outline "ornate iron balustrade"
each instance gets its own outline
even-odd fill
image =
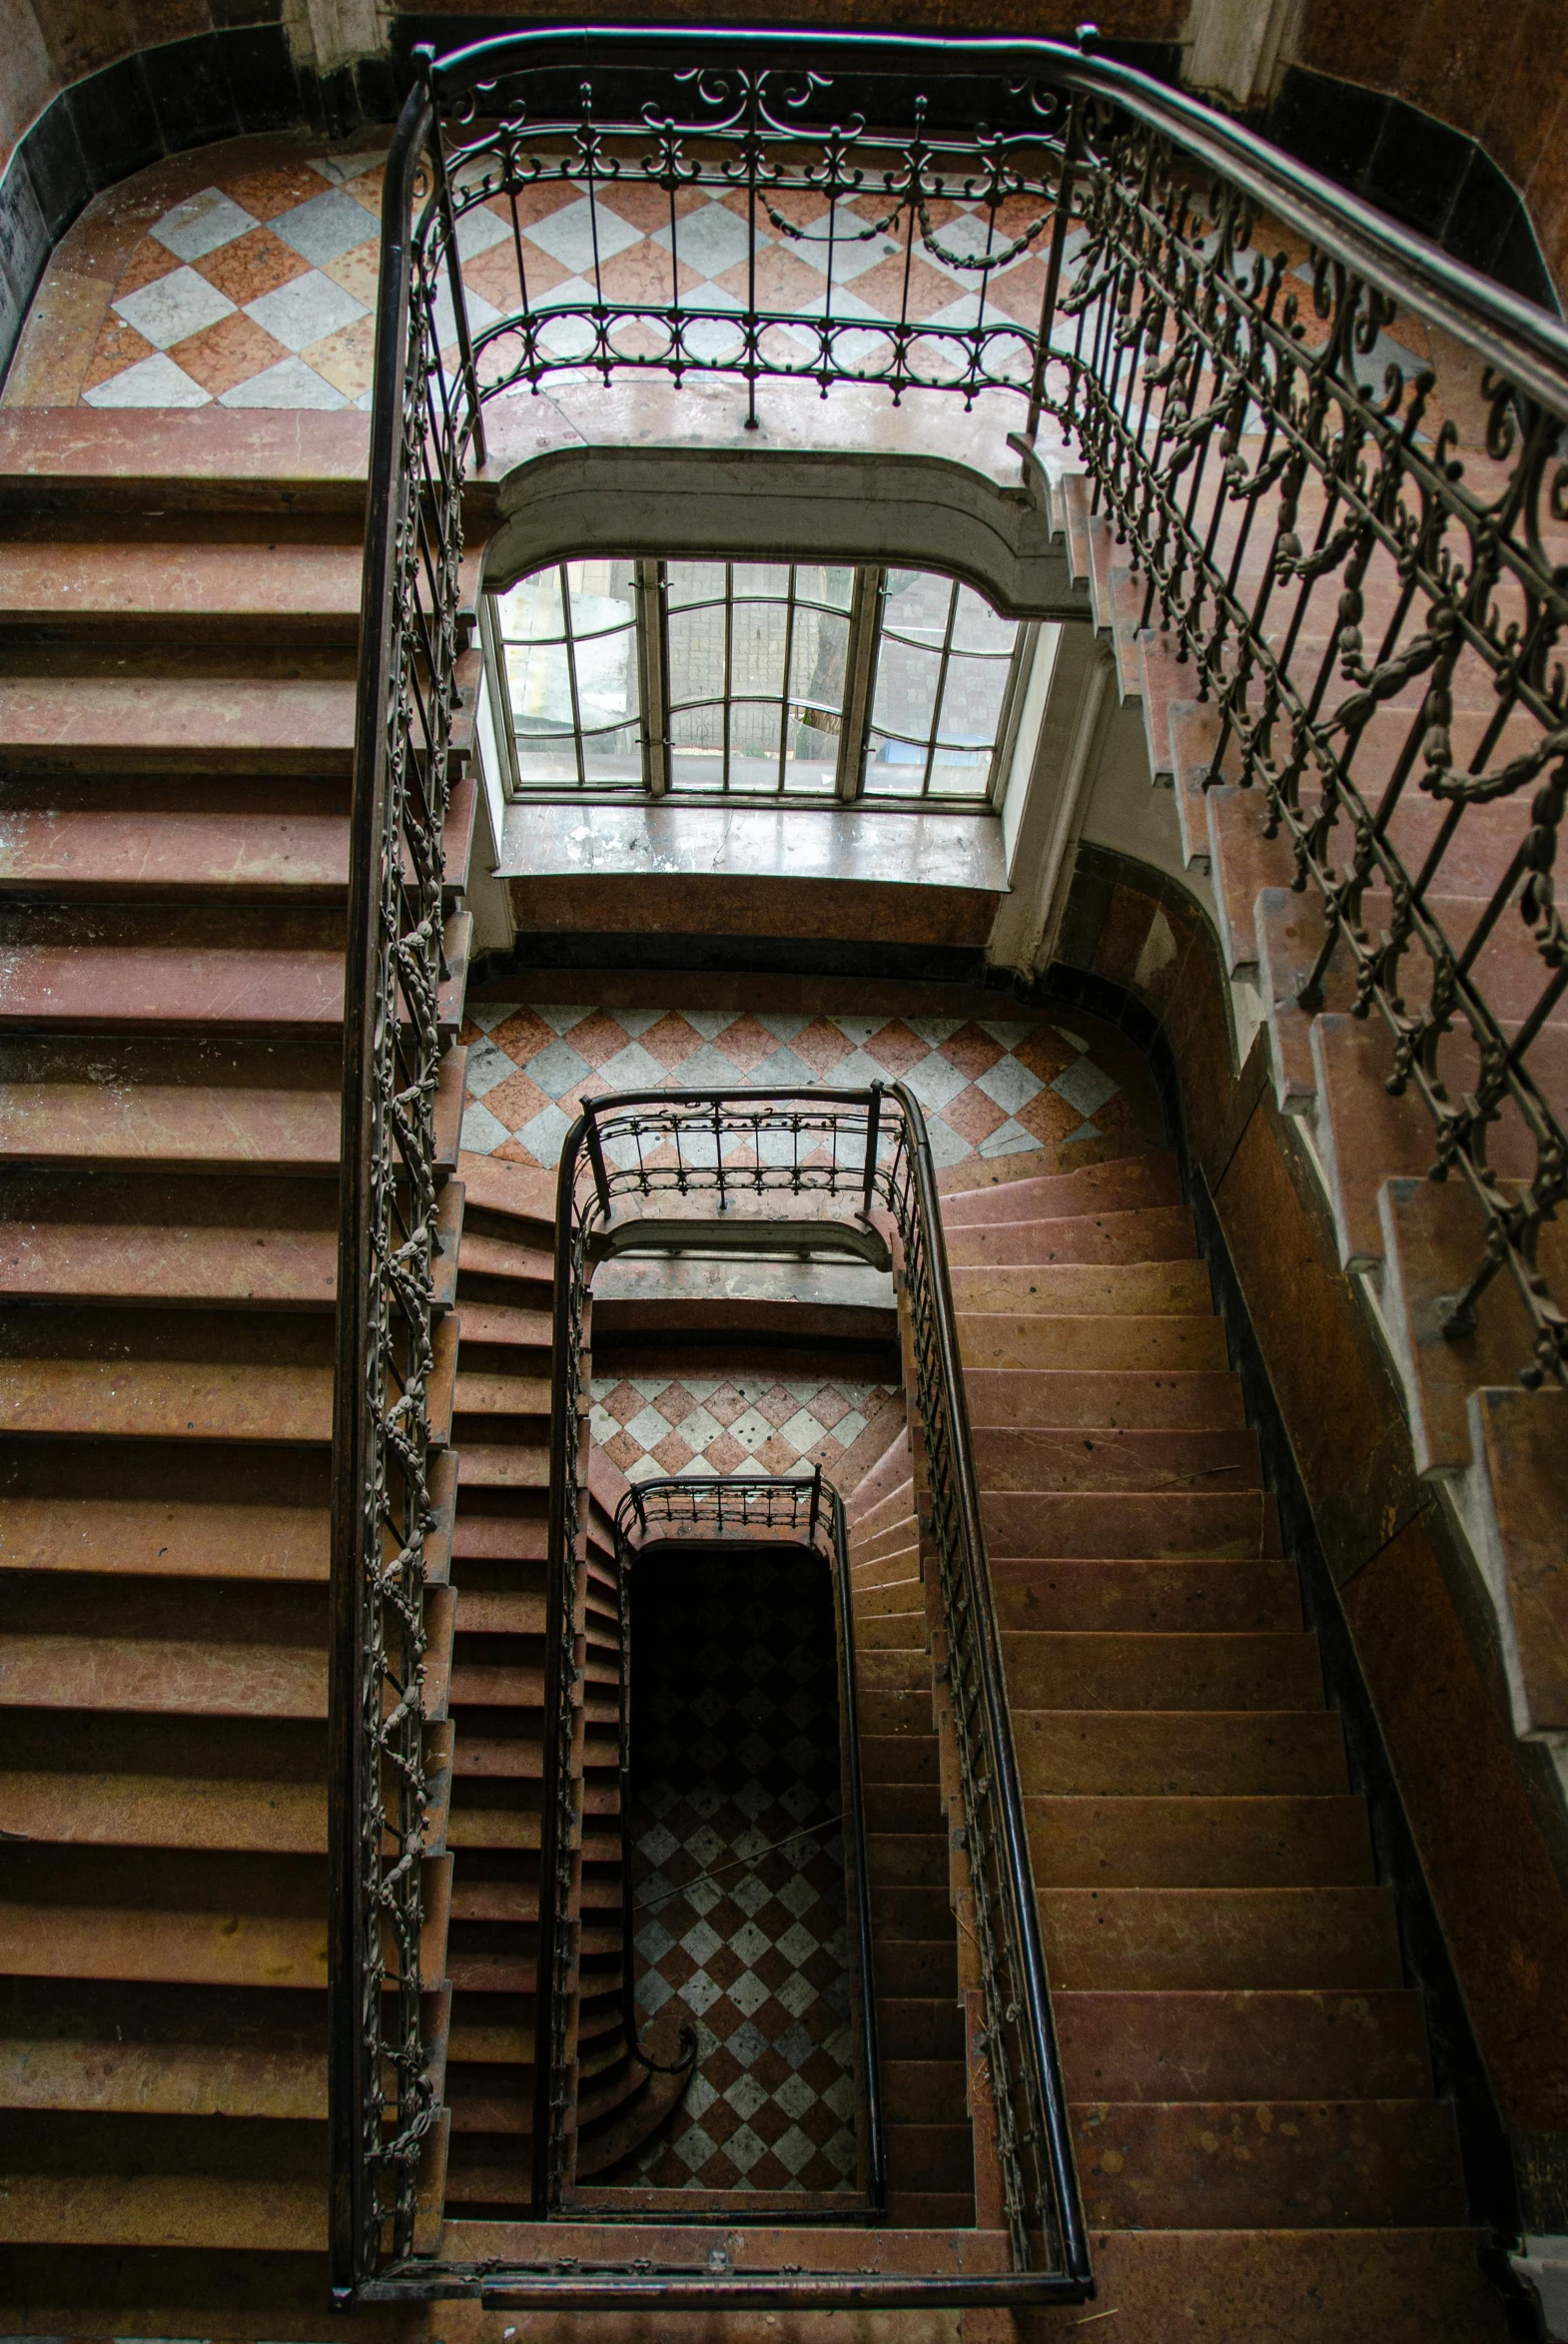
[[[440,1055],[438,996],[443,976],[443,851],[460,645],[457,585],[463,479],[473,412],[441,364],[435,322],[452,238],[429,102],[407,108],[387,170],[357,721],[348,945],[335,1407],[331,1657],[330,1991],[331,2254],[333,2292],[343,2302],[383,2263],[412,2252],[420,2159],[439,2114],[421,2022],[422,1864],[429,1800],[424,1763],[425,1543],[442,1525],[432,1473],[431,1404],[438,1180],[433,1113]],[[410,238],[413,204],[427,195],[435,207]]]
[[[575,1852],[581,1829],[571,1760],[576,1738],[578,1603],[586,1497],[580,1429],[587,1403],[583,1340],[594,1262],[642,1212],[666,1228],[671,1215],[689,1214],[696,1238],[706,1216],[756,1214],[760,1231],[772,1230],[780,1209],[822,1209],[849,1197],[858,1220],[886,1219],[908,1308],[922,1462],[945,1633],[972,1907],[1012,2271],[988,2277],[896,2281],[887,2301],[1047,2302],[1082,2297],[1089,2277],[982,1527],[934,1169],[919,1103],[903,1084],[862,1090],[619,1093],[590,1101],[563,1144],[557,1186],[552,1440],[545,1685],[545,1765],[540,1880],[539,2024],[533,2140],[535,2215],[555,2215],[570,2192],[569,2033]],[[496,2280],[496,2302],[522,2301],[511,2281]]]
[[[1568,781],[1563,665],[1568,332],[1212,113],[1135,74],[1055,44],[628,29],[523,34],[415,64],[417,78],[393,137],[384,207],[352,861],[335,1450],[332,2147],[334,2284],[346,2297],[409,2251],[420,2140],[433,2118],[418,2027],[421,1544],[430,1520],[427,1401],[440,841],[453,701],[462,475],[484,456],[483,400],[571,374],[721,375],[802,382],[1018,394],[1027,435],[1054,465],[1074,440],[1170,640],[1223,720],[1210,771],[1259,789],[1329,923],[1317,967],[1297,973],[1302,1003],[1336,998],[1392,1035],[1392,1089],[1413,1087],[1432,1115],[1434,1177],[1460,1176],[1478,1208],[1473,1262],[1447,1313],[1458,1334],[1499,1270],[1521,1294],[1535,1335],[1525,1379],[1568,1375],[1568,1319],[1539,1262],[1539,1237],[1568,1188],[1561,1014],[1568,962],[1553,870]],[[744,224],[743,289],[720,306],[682,293],[679,221],[707,193]],[[669,240],[669,298],[613,297],[597,228],[628,189]],[[586,207],[589,265],[553,302],[526,279],[525,227],[560,194]],[[517,299],[473,334],[457,261],[484,215],[501,227],[517,263]],[[882,239],[894,280],[884,319],[834,310],[843,255]],[[820,297],[770,302],[765,250],[814,266]],[[913,293],[919,260],[973,294],[933,318]]]
[[[845,1825],[857,2065],[858,2126],[862,2188],[845,2211],[878,2216],[886,2209],[886,2162],[875,1998],[869,1878],[857,1711],[852,1586],[843,1498],[817,1467],[810,1476],[665,1476],[630,1487],[617,1509],[615,1527],[621,1663],[619,1735],[623,1921],[623,2025],[626,2042],[650,2065],[640,2047],[634,1971],[634,1906],[632,1898],[629,1579],[637,1554],[663,1542],[716,1542],[727,1545],[769,1538],[815,1554],[828,1569],[835,1611],[843,1821]],[[683,2028],[683,2064],[695,2059],[695,2036],[686,2054]]]

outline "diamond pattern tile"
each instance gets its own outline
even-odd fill
[[[676,1386],[657,1376],[633,1379],[595,1378],[591,1387],[593,1437],[621,1472],[634,1482],[662,1472],[712,1473],[787,1472],[820,1464],[828,1477],[890,1393],[884,1385],[839,1379],[827,1385],[813,1378],[784,1384],[761,1377],[716,1381],[692,1376]]]
[[[696,2069],[671,2120],[614,2178],[647,2186],[778,2192],[854,2190],[857,2168],[832,1597],[825,1567],[763,1555],[737,1562],[690,1555],[642,1566],[633,1587],[633,1892],[638,2005],[648,2017],[674,2003],[695,2029]]]
[[[854,1087],[895,1077],[908,1081],[926,1112],[933,1150],[939,1168],[1099,1137],[1136,1112],[1159,1132],[1154,1098],[1130,1102],[1123,1084],[1127,1058],[1048,1019],[973,1020],[697,1011],[482,1002],[470,1010],[468,1089],[462,1144],[467,1151],[550,1168],[583,1098],[601,1092],[677,1083],[693,1087],[766,1084]],[[1101,1061],[1114,1055],[1118,1073]]]

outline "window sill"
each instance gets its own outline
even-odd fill
[[[817,881],[976,891],[999,897],[1007,892],[1001,818],[995,813],[865,811],[793,806],[773,808],[644,803],[511,803],[505,811],[497,875],[504,879],[624,879],[653,876],[715,880],[785,880],[798,884]]]

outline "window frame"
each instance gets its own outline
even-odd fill
[[[664,803],[670,805],[970,814],[999,812],[1014,758],[1019,720],[1041,626],[1034,620],[1019,621],[1011,653],[982,654],[1009,662],[984,786],[964,793],[933,792],[930,783],[940,738],[943,697],[961,591],[968,582],[934,570],[921,574],[947,578],[952,587],[937,691],[919,789],[867,791],[866,778],[872,739],[877,680],[886,622],[888,564],[849,563],[852,575],[836,770],[832,790],[790,790],[785,746],[793,713],[809,704],[791,694],[789,627],[781,679],[780,786],[763,791],[729,786],[728,777],[733,707],[758,701],[759,694],[735,691],[729,645],[735,621],[734,568],[766,561],[764,556],[734,553],[684,557],[721,564],[725,572],[724,592],[703,599],[726,608],[725,688],[722,697],[671,704],[668,563],[662,558],[599,555],[574,557],[633,560],[633,637],[637,667],[642,773],[621,785],[587,775],[580,717],[572,733],[578,776],[576,784],[523,782],[496,589],[484,591],[480,616],[484,660],[505,766],[505,795],[510,803],[543,805]],[[714,788],[681,787],[671,780],[672,718],[686,709],[711,705],[724,708],[724,780]],[[759,598],[786,604],[791,617],[800,603],[818,608],[817,599],[797,590],[798,562],[777,562],[788,578],[780,594]],[[565,642],[572,642],[563,561],[538,565],[561,575]],[[575,667],[567,661],[574,711],[578,705]]]

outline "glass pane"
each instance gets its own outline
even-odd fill
[[[683,789],[720,790],[723,786],[723,707],[709,704],[677,712],[672,717],[670,728],[670,786]]]
[[[631,623],[635,608],[634,565],[628,561],[594,560],[576,561],[566,565],[572,632],[577,637],[609,626]]]
[[[935,701],[941,669],[940,652],[885,637],[880,649],[872,720],[877,728],[909,734],[923,740],[929,736],[935,713]]]
[[[797,608],[791,663],[790,692],[793,703],[804,703],[835,714],[842,710],[848,642],[848,619],[809,608]]]
[[[796,566],[796,601],[826,605],[833,609],[848,612],[851,605],[855,572],[853,568],[811,564]]]
[[[633,630],[622,626],[615,631],[593,634],[573,643],[577,676],[579,720],[584,732],[624,721],[635,724],[638,714],[638,674]],[[611,608],[623,607],[616,601]]]
[[[723,597],[725,590],[726,564],[719,562],[670,562],[666,568],[666,588],[668,604],[671,610],[698,602]]]
[[[790,573],[788,565],[736,562],[733,566],[733,589],[736,600],[759,597],[783,598],[788,594]]]
[[[519,785],[526,788],[575,789],[579,783],[574,739],[570,737],[525,737],[519,734],[517,740],[517,768]]]
[[[729,786],[733,792],[772,792],[779,787],[779,750],[781,710],[777,703],[736,701],[731,709],[731,754]]]
[[[564,628],[560,570],[553,566],[518,581],[511,589],[495,598],[502,639],[507,642],[533,642],[562,636]]]
[[[707,606],[670,612],[668,627],[669,698],[673,707],[723,694],[725,683],[725,614],[722,606]]]
[[[988,787],[991,758],[991,748],[959,749],[940,747],[934,753],[929,784],[929,794],[985,797]]]
[[[789,615],[784,604],[776,602],[742,602],[738,600],[734,609],[731,689],[734,694],[761,694],[782,699],[784,689],[784,657]]]
[[[1007,661],[962,657],[954,655],[949,662],[937,736],[944,746],[983,746],[988,752],[995,742],[1009,670]]]
[[[927,753],[924,746],[892,739],[872,731],[864,777],[864,789],[868,796],[918,796],[922,794]]]
[[[907,570],[895,570],[888,573],[883,610],[883,632],[905,636],[940,647],[945,635],[954,588],[950,580],[929,573]]]
[[[506,645],[505,662],[515,726],[520,739],[524,732],[571,732],[574,723],[567,650],[565,642]]]
[[[1016,643],[1019,622],[1001,617],[970,586],[960,586],[953,638],[954,649],[1010,655]]]
[[[643,780],[640,727],[633,726],[587,735],[583,742],[584,775],[587,785],[608,788],[642,788]]]

